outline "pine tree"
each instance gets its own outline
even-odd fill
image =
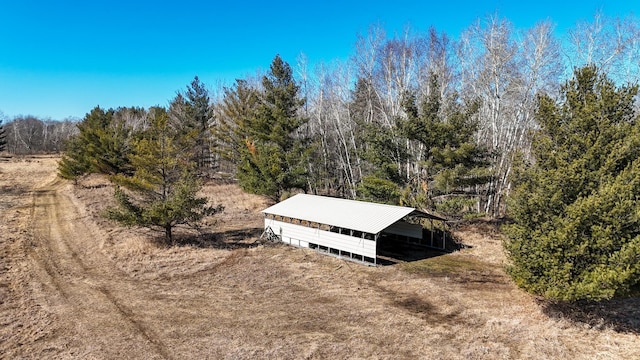
[[[299,110],[305,101],[298,96],[299,86],[295,83],[290,66],[277,55],[270,66],[270,71],[263,79],[262,83],[264,90],[260,102],[252,116],[246,124],[244,143],[240,149],[241,158],[238,167],[238,180],[243,189],[250,192],[269,196],[278,201],[285,192],[291,189],[307,189],[307,164],[311,149],[308,139],[299,131],[302,126],[306,124],[307,120],[299,115]]]
[[[187,88],[186,92],[178,94],[172,102],[172,126],[181,132],[180,140],[181,139],[184,150],[190,152],[193,159],[197,165],[197,170],[202,174],[208,173],[213,165],[211,147],[212,147],[211,136],[211,129],[213,117],[208,90],[196,75],[193,80]]]
[[[429,95],[424,97],[418,107],[416,96],[410,93],[406,94],[403,102],[406,118],[401,124],[405,136],[410,140],[419,143],[416,161],[419,167],[403,198],[404,202],[417,206],[425,203],[429,206],[435,206],[439,211],[452,215],[461,215],[467,212],[479,201],[478,186],[489,182],[489,151],[475,142],[475,138],[479,125],[477,119],[478,104],[474,102],[467,104],[461,102],[455,93],[448,96],[442,95],[437,77],[432,75]]]
[[[61,159],[58,164],[58,174],[62,179],[73,180],[76,185],[77,183],[77,178],[90,171],[90,162],[87,158],[83,144],[78,137],[75,137],[70,139],[66,142],[65,149]]]
[[[252,87],[244,80],[236,80],[236,84],[231,88],[225,88],[222,103],[218,105],[217,119],[218,123],[214,131],[214,134],[217,141],[216,151],[222,158],[230,163],[233,167],[232,171],[235,172],[236,168],[240,162],[242,149],[246,147],[247,130],[251,120],[255,114],[260,98],[260,94],[258,90]]]
[[[534,161],[520,165],[514,177],[515,188],[508,209],[514,223],[506,228],[508,239],[504,244],[512,265],[507,269],[517,284],[527,290],[550,299],[570,301],[579,300],[600,300],[630,295],[637,291],[640,283],[640,193],[640,123],[634,112],[634,98],[638,91],[637,86],[616,87],[613,82],[592,66],[576,70],[573,78],[562,88],[562,98],[558,101],[546,96],[540,96],[536,116],[541,128],[534,135],[532,150]]]
[[[6,136],[4,128],[2,125],[2,121],[0,119],[0,152],[5,151],[6,149]]]
[[[66,148],[58,168],[60,176],[67,179],[75,179],[79,176],[86,173],[101,173],[110,175],[121,174],[130,174],[131,170],[128,157],[130,151],[129,140],[132,130],[122,121],[114,121],[114,109],[104,110],[98,106],[85,116],[77,126],[79,131],[78,135],[70,139],[67,143]]]
[[[401,175],[398,164],[406,161],[410,157],[405,147],[398,142],[404,138],[397,127],[390,128],[382,127],[371,123],[369,124],[361,124],[362,132],[366,145],[362,151],[362,157],[368,164],[370,169],[368,175],[364,176],[357,189],[358,197],[363,200],[396,205],[400,203],[402,189],[406,183],[406,178]]]
[[[196,196],[203,185],[192,173],[197,165],[178,145],[180,135],[170,127],[166,110],[162,108],[152,108],[151,112],[152,116],[149,128],[133,141],[133,152],[130,158],[134,171],[132,176],[118,175],[112,178],[119,186],[114,193],[119,207],[110,209],[106,213],[108,218],[130,226],[141,226],[164,231],[166,242],[173,243],[173,228],[177,225],[186,225],[197,227],[200,220],[223,210],[221,206],[213,207],[207,206],[207,198]],[[129,194],[135,192],[135,197]]]
[[[400,164],[406,163],[409,158],[409,154],[406,148],[406,137],[396,123],[390,126],[381,124],[380,119],[383,106],[375,94],[371,83],[368,79],[358,78],[351,96],[352,100],[349,105],[349,111],[353,118],[354,136],[353,142],[359,145],[356,152],[350,155],[359,160],[362,177],[358,182],[356,189],[357,198],[368,201],[398,205],[401,201],[402,190],[406,183],[406,177],[400,168]]]

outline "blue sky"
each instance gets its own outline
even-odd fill
[[[578,1],[407,1],[280,1],[267,2],[249,1],[151,1],[121,0],[66,1],[0,0],[0,109],[7,118],[28,114],[57,120],[69,117],[81,118],[96,105],[104,107],[165,105],[197,75],[210,89],[220,83],[229,83],[267,68],[276,53],[293,66],[299,53],[304,53],[311,64],[347,58],[352,55],[357,33],[364,33],[371,24],[381,24],[389,34],[400,31],[408,24],[418,32],[433,26],[455,38],[478,18],[495,13],[510,20],[517,29],[529,28],[538,21],[548,19],[555,23],[560,35],[580,21],[590,21],[598,9],[608,16],[640,15],[640,2],[635,0],[621,1],[586,0]]]

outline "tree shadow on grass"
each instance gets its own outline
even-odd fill
[[[431,324],[445,324],[455,326],[463,326],[467,328],[475,328],[482,326],[483,322],[472,314],[463,314],[464,308],[460,306],[453,306],[448,303],[446,307],[439,304],[435,304],[429,300],[428,296],[420,295],[410,291],[395,290],[381,285],[374,281],[366,285],[373,287],[380,294],[388,300],[390,305],[403,310],[414,316],[422,319]]]
[[[224,249],[232,250],[242,248],[251,248],[264,243],[260,238],[264,228],[247,228],[245,229],[236,229],[219,232],[202,232],[196,235],[189,235],[177,236],[175,244],[179,246],[191,246],[201,248]]]
[[[542,303],[543,312],[548,316],[555,319],[564,319],[577,324],[584,324],[597,329],[605,329],[609,328],[617,332],[626,333],[640,334],[640,297],[635,298],[619,299],[597,302],[580,301],[575,303],[547,302]]]

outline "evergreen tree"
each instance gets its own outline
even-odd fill
[[[217,108],[218,111],[217,116],[218,123],[214,132],[217,142],[216,151],[223,159],[231,163],[234,172],[240,162],[242,149],[246,147],[247,130],[252,118],[255,114],[260,98],[260,94],[258,90],[252,87],[244,80],[236,80],[236,84],[231,88],[225,88],[222,102]]]
[[[573,78],[562,88],[562,99],[556,101],[547,96],[540,96],[536,116],[541,128],[534,135],[532,149],[534,161],[520,165],[514,177],[515,187],[508,210],[515,223],[506,228],[508,236],[505,246],[512,265],[507,269],[517,284],[527,290],[551,299],[570,301],[583,299],[600,300],[629,295],[637,291],[640,280],[640,214],[640,123],[634,112],[634,98],[638,91],[637,86],[616,87],[606,76],[599,74],[594,66],[576,70]]]
[[[77,185],[77,178],[90,171],[90,161],[88,160],[82,143],[78,137],[70,138],[66,143],[65,150],[58,164],[58,174],[62,179],[73,180]]]
[[[396,205],[400,203],[400,199],[403,187],[406,183],[406,179],[401,173],[398,164],[405,162],[409,157],[406,147],[402,146],[399,142],[404,138],[397,127],[390,128],[382,127],[372,123],[366,124],[361,124],[362,133],[366,142],[366,146],[362,149],[362,157],[368,164],[368,175],[364,176],[357,189],[358,197],[363,200]]]
[[[167,111],[162,108],[152,108],[151,113],[151,122],[148,129],[133,141],[133,152],[130,158],[134,171],[132,176],[118,175],[112,178],[119,186],[114,193],[119,207],[110,209],[106,213],[108,218],[130,226],[141,226],[164,231],[166,242],[173,242],[172,230],[175,226],[183,224],[196,227],[202,218],[216,213],[222,210],[221,206],[213,207],[207,206],[207,198],[196,196],[202,185],[192,173],[197,164],[177,146],[180,142],[179,135],[169,125]],[[132,197],[122,187],[136,194]]]
[[[130,174],[131,170],[128,158],[130,150],[129,144],[130,130],[123,121],[114,121],[114,109],[105,110],[97,107],[87,114],[77,126],[79,130],[79,134],[69,140],[62,158],[59,164],[59,175],[64,178],[73,179],[83,174],[91,172],[111,175],[118,174]]]
[[[180,139],[184,150],[190,152],[193,159],[197,165],[197,170],[202,174],[207,173],[213,165],[211,149],[212,145],[210,129],[212,125],[213,116],[210,104],[210,100],[208,91],[204,85],[196,75],[184,94],[178,94],[171,105],[172,125],[181,132]]]
[[[2,125],[2,120],[0,120],[0,152],[5,151],[6,149],[6,136],[4,128]]]
[[[357,198],[368,201],[391,204],[400,204],[402,190],[406,183],[406,177],[400,168],[400,164],[406,163],[409,158],[409,154],[406,148],[406,137],[397,125],[383,125],[380,121],[382,104],[374,93],[373,87],[370,81],[362,78],[358,78],[351,96],[352,100],[349,105],[349,111],[353,118],[354,136],[353,143],[360,145],[352,156],[361,159],[362,178],[358,182],[356,190]]]
[[[478,185],[486,184],[490,180],[489,161],[489,152],[483,147],[477,144],[474,137],[478,130],[479,125],[477,119],[478,103],[465,104],[460,102],[456,94],[446,97],[442,95],[437,77],[432,75],[429,95],[423,98],[420,107],[414,94],[406,94],[403,102],[406,118],[402,125],[405,136],[410,140],[419,143],[416,159],[418,168],[403,198],[404,202],[417,205],[424,203],[450,215],[460,215],[470,210],[479,200]]]
[[[270,71],[263,79],[262,83],[264,91],[253,115],[246,124],[244,143],[240,150],[240,160],[238,168],[238,179],[240,184],[246,191],[269,196],[278,201],[285,191],[292,189],[307,189],[307,172],[306,168],[310,152],[309,140],[299,130],[308,121],[297,113],[305,101],[298,96],[299,86],[295,83],[290,66],[277,55],[270,66]]]

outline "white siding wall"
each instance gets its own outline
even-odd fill
[[[422,229],[421,225],[416,224],[412,224],[402,221],[398,221],[387,228],[382,232],[388,233],[407,236],[420,239],[422,238]]]
[[[308,243],[313,243],[331,248],[340,250],[373,258],[376,259],[376,241],[363,239],[335,233],[318,229],[274,220],[265,218],[265,229],[270,226],[276,235],[282,235],[282,241],[288,244],[304,247],[309,247]]]

